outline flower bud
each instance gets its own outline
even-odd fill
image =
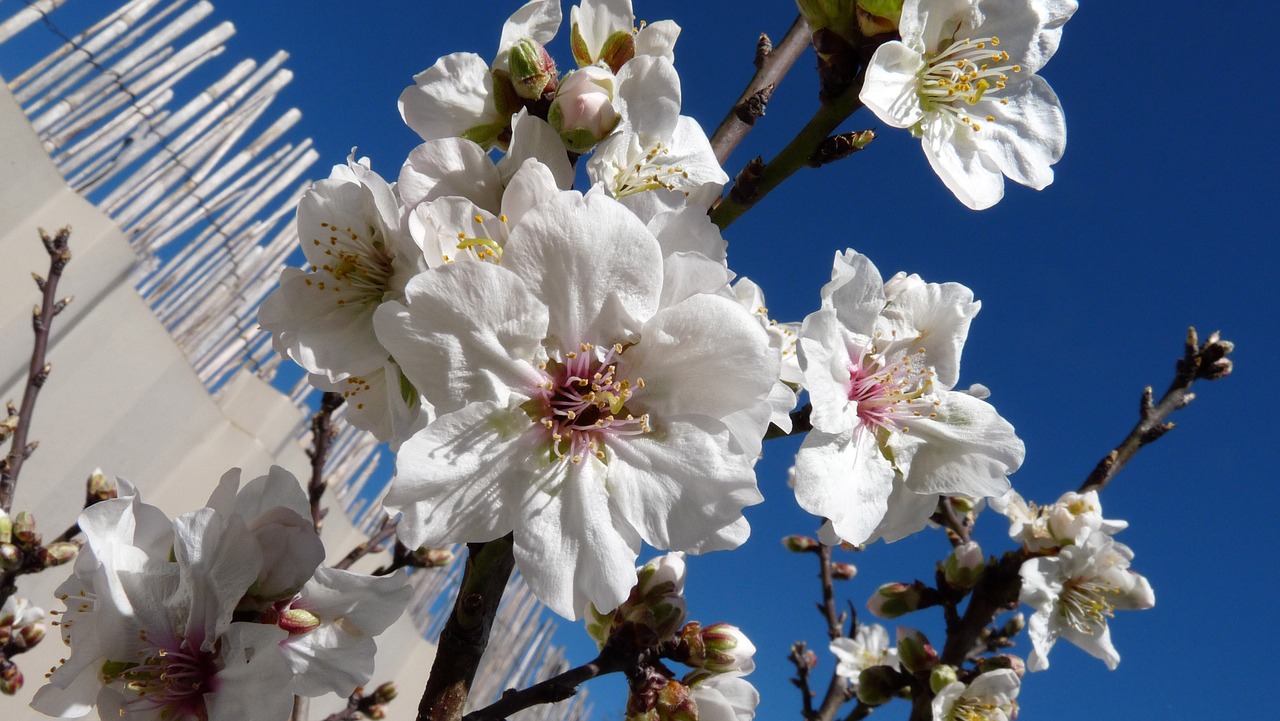
[[[0,543],[0,570],[9,571],[17,570],[22,564],[22,553],[13,543]]]
[[[18,649],[25,650],[31,649],[39,643],[45,636],[47,629],[46,625],[42,622],[36,621],[21,627],[17,631],[12,637],[12,642]]]
[[[937,665],[939,657],[937,652],[923,633],[917,630],[899,626],[897,630],[897,645],[899,659],[904,669],[912,674],[930,670]]]
[[[306,609],[292,608],[281,613],[277,625],[287,631],[292,635],[299,635],[313,630],[320,625],[320,619],[314,614]]]
[[[10,543],[12,540],[12,520],[9,515],[4,510],[0,509],[0,543]]]
[[[958,681],[957,671],[955,667],[947,664],[942,664],[937,666],[931,671],[929,681],[931,690],[936,694],[949,685]]]
[[[817,551],[820,547],[819,541],[810,537],[799,535],[790,535],[782,538],[782,543],[787,550],[794,553],[812,552]]]
[[[15,663],[9,660],[4,660],[0,665],[0,693],[7,695],[14,695],[22,688],[24,680],[22,673]]]
[[[377,687],[373,692],[372,697],[377,704],[385,704],[390,702],[396,698],[398,694],[398,690],[396,686],[393,682],[385,682]]]
[[[591,605],[586,612],[586,626],[589,634],[602,649],[609,637],[625,628],[633,644],[646,647],[671,639],[685,622],[686,604],[682,594],[685,574],[684,553],[668,553],[637,569],[637,583],[626,601],[614,611],[603,613]]]
[[[1005,669],[1012,670],[1018,678],[1022,678],[1025,674],[1025,662],[1019,657],[1012,654],[1002,654],[994,656],[987,657],[980,660],[978,666],[979,673],[985,673],[991,671]]]
[[[607,70],[598,66],[588,66],[569,73],[559,85],[547,116],[548,122],[559,133],[569,151],[580,153],[586,152],[611,133],[619,122],[620,116],[613,104],[615,89],[615,77]]]
[[[118,487],[114,478],[108,476],[99,468],[95,468],[86,483],[86,493],[91,502],[98,502],[118,498]]]
[[[454,560],[454,553],[448,549],[429,548],[424,546],[414,551],[412,555],[416,564],[424,568],[435,568],[447,566]]]
[[[879,665],[866,668],[859,675],[856,692],[859,701],[869,706],[878,706],[888,702],[896,695],[904,684],[899,672],[888,666]]]
[[[36,532],[36,522],[33,514],[27,511],[21,511],[13,517],[12,528],[13,539],[24,544],[39,544],[39,536]]]
[[[967,514],[974,511],[978,505],[977,501],[973,498],[962,496],[951,496],[950,501],[955,511],[960,514]]]
[[[512,83],[518,97],[535,102],[548,90],[554,90],[557,73],[555,63],[542,45],[531,38],[523,38],[510,47],[508,67]]]
[[[79,545],[74,542],[53,542],[43,548],[41,554],[41,559],[44,567],[51,567],[63,564],[76,558],[79,550]]]
[[[973,541],[968,541],[955,547],[943,563],[943,571],[946,582],[954,588],[961,590],[967,590],[975,585],[985,569],[986,560],[978,543]]]
[[[1020,613],[1015,613],[1004,625],[1000,631],[1000,635],[1009,638],[1016,636],[1026,627],[1026,620],[1024,614]]]
[[[856,4],[855,0],[797,0],[797,6],[800,13],[804,16],[812,31],[830,30],[849,40],[854,38],[852,30],[855,24]]]
[[[361,709],[361,714],[372,721],[381,721],[386,718],[386,711],[384,707],[378,703],[367,708]]]
[[[656,708],[659,721],[697,721],[698,717],[697,706],[692,697],[689,687],[675,680],[670,680],[664,689],[658,693]]]
[[[832,562],[830,565],[833,580],[842,581],[852,580],[857,574],[857,569],[853,564],[840,562]]]
[[[921,595],[921,586],[918,582],[914,584],[897,582],[881,585],[868,601],[867,608],[875,616],[885,619],[892,619],[914,611],[920,607]]]
[[[867,37],[897,32],[902,10],[903,0],[857,0],[857,23],[862,34]]]
[[[725,623],[715,623],[703,629],[698,622],[690,622],[680,631],[680,638],[688,649],[688,657],[679,659],[682,663],[713,673],[730,673],[735,672],[746,674],[754,670],[753,656],[756,649],[754,645],[738,627]]]

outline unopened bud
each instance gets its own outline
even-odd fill
[[[852,40],[854,36],[852,30],[855,24],[856,5],[855,0],[797,0],[797,7],[808,23],[812,31],[828,30],[836,33],[848,40]]]
[[[380,704],[384,704],[388,703],[396,698],[398,694],[398,690],[396,686],[393,682],[385,682],[377,687],[373,692],[372,696],[376,703]]]
[[[523,38],[510,47],[508,67],[513,86],[518,96],[524,99],[532,101],[538,100],[547,90],[553,89],[557,74],[555,63],[544,47],[532,38]]]
[[[10,543],[12,540],[12,520],[8,514],[4,510],[0,509],[0,543]]]
[[[590,149],[611,133],[618,124],[620,116],[613,104],[616,82],[612,73],[600,66],[588,66],[572,72],[565,77],[558,87],[547,116],[548,122],[560,135],[567,148],[571,151],[581,153]]]
[[[689,688],[675,679],[669,681],[664,689],[658,693],[656,707],[659,721],[697,721],[698,717],[697,706],[692,697]]]
[[[961,590],[966,590],[971,588],[975,585],[985,569],[985,559],[981,548],[977,542],[970,541],[957,545],[943,563],[944,578],[952,587]]]
[[[32,648],[38,644],[44,638],[47,629],[46,625],[42,622],[37,621],[21,627],[17,631],[12,637],[12,642],[18,648],[22,650],[27,650]]]
[[[867,608],[875,616],[885,619],[892,619],[914,611],[920,607],[921,595],[921,587],[918,583],[912,584],[898,582],[881,585],[868,601]]]
[[[974,511],[978,505],[975,499],[963,496],[954,496],[949,498],[951,503],[956,512],[963,515]]]
[[[899,659],[904,669],[911,673],[918,673],[931,670],[937,665],[939,657],[937,652],[923,633],[917,630],[899,626],[897,630],[897,645]]]
[[[17,570],[22,565],[22,553],[13,543],[0,543],[0,570],[9,571]]]
[[[118,487],[114,477],[108,477],[100,468],[94,470],[87,481],[86,486],[87,497],[93,502],[98,502],[113,499],[118,496]]]
[[[853,579],[857,573],[856,567],[852,563],[832,562],[830,565],[833,580],[844,581]]]
[[[671,639],[685,622],[687,604],[682,596],[686,569],[683,553],[673,552],[654,559],[637,569],[637,582],[626,601],[611,612],[601,612],[591,604],[586,615],[586,630],[602,649],[611,635],[624,629],[634,645],[646,647]]]
[[[1016,636],[1026,627],[1026,620],[1024,614],[1020,613],[1015,613],[1004,625],[1000,630],[1000,634],[1008,639]]]
[[[718,623],[702,628],[698,622],[689,622],[678,635],[688,649],[688,657],[679,659],[690,666],[713,673],[728,673],[735,672],[746,674],[754,670],[753,656],[756,649],[754,645],[738,627],[725,623]]]
[[[20,543],[29,544],[37,544],[39,536],[36,532],[36,521],[33,515],[28,511],[20,511],[13,517],[12,528],[12,534],[14,539]]]
[[[899,672],[888,666],[879,665],[866,668],[859,675],[857,686],[857,698],[864,704],[871,706],[878,706],[888,702],[896,695],[904,684]]]
[[[386,718],[386,709],[381,705],[376,704],[360,710],[361,714],[372,721],[381,721]]]
[[[1021,657],[1011,654],[1001,654],[994,656],[988,657],[981,659],[978,665],[978,669],[981,674],[990,671],[1005,669],[1011,670],[1021,679],[1025,673],[1025,663]]]
[[[443,549],[422,547],[414,551],[412,555],[417,565],[426,568],[435,568],[447,566],[453,561],[455,557],[452,551],[448,549]]]
[[[947,664],[942,664],[935,667],[930,673],[929,681],[930,687],[934,694],[938,694],[947,686],[958,681],[957,671],[955,667]]]
[[[813,538],[801,535],[790,535],[782,538],[782,543],[787,550],[794,553],[812,552],[817,551],[820,547],[820,542]]]
[[[320,625],[320,619],[314,614],[306,609],[292,608],[281,613],[277,625],[287,631],[292,635],[299,635],[313,630]]]
[[[903,0],[857,0],[857,22],[860,30],[864,36],[869,37],[897,32],[902,10]]]
[[[0,663],[0,693],[7,695],[14,695],[22,688],[24,680],[20,669],[11,660],[5,660]]]
[[[44,567],[51,567],[63,564],[76,558],[79,550],[79,545],[73,542],[53,542],[43,548],[41,555],[41,559]]]

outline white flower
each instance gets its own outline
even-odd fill
[[[697,552],[738,546],[749,533],[741,508],[759,501],[749,455],[738,449],[763,435],[769,413],[766,396],[777,374],[777,360],[757,322],[734,301],[702,293],[665,307],[660,304],[664,267],[659,243],[633,214],[598,191],[584,196],[566,192],[530,210],[510,231],[500,263],[452,263],[415,277],[406,290],[407,304],[390,303],[377,316],[379,336],[440,415],[402,447],[387,504],[402,511],[401,538],[409,547],[492,540],[514,531],[516,563],[538,597],[559,614],[575,619],[588,606],[613,609],[627,597],[635,581],[634,563],[642,540],[657,548]],[[742,412],[753,420],[729,427],[724,419]]]
[[[272,333],[276,349],[311,373],[322,374],[332,383],[382,370],[389,354],[378,345],[372,325],[373,310],[388,297],[397,297],[409,278],[425,267],[420,251],[400,228],[400,204],[389,184],[365,165],[350,159],[347,165],[335,166],[329,179],[317,182],[304,196],[298,206],[298,232],[308,269],[287,268],[281,274],[280,287],[264,300],[258,315],[261,326]]]
[[[50,683],[38,691],[32,705],[45,714],[68,717],[84,716],[96,704],[102,719],[218,721],[276,721],[287,716],[293,696],[287,691],[291,674],[278,645],[286,635],[283,630],[264,624],[231,621],[234,609],[263,571],[263,558],[255,536],[240,513],[222,514],[208,507],[169,521],[159,509],[144,504],[135,496],[96,503],[81,514],[80,525],[89,540],[76,562],[74,573],[57,591],[67,607],[62,624],[63,639],[72,647],[70,657],[50,675]]]
[[[832,641],[830,645],[831,652],[837,657],[838,663],[836,670],[838,676],[850,679],[856,683],[862,671],[873,666],[887,665],[895,668],[899,665],[897,650],[890,646],[889,636],[885,628],[877,624],[858,624],[854,638],[841,637]]]
[[[635,56],[654,56],[673,61],[673,47],[681,29],[675,22],[668,20],[643,25],[637,32],[631,0],[584,0],[581,4],[570,9],[570,15],[572,52],[579,67],[590,66],[602,61],[615,72]]]
[[[569,150],[580,153],[586,152],[611,133],[618,124],[620,117],[613,104],[616,80],[612,72],[599,66],[588,66],[568,74],[561,82],[548,112],[548,120],[552,127],[557,130]]]
[[[797,389],[803,385],[803,374],[800,368],[797,346],[799,331],[799,323],[779,323],[769,317],[762,289],[747,277],[740,277],[734,284],[732,290],[735,298],[757,318],[769,335],[770,346],[777,351],[780,361],[780,374],[770,395],[770,402],[772,407],[771,424],[789,434],[792,429],[791,413],[795,408],[797,401]]]
[[[330,692],[348,697],[356,687],[368,683],[373,675],[376,645],[373,639],[401,616],[412,592],[401,573],[379,577],[320,567],[297,596],[276,610],[283,616],[291,612],[308,621],[279,645],[295,674],[293,692],[303,696],[318,696]]]
[[[830,520],[835,535],[846,542],[861,543],[878,536],[892,541],[923,528],[941,495],[979,497],[1003,494],[1008,488],[1006,476],[1021,464],[1025,449],[1011,427],[988,403],[966,393],[952,390],[958,378],[960,353],[972,318],[980,307],[968,289],[958,284],[899,282],[891,285],[889,298],[879,273],[867,258],[850,251],[837,255],[832,282],[823,288],[823,308],[806,318],[800,338],[801,361],[812,404],[812,428],[797,455],[795,493],[802,508]]]
[[[1057,51],[1062,27],[1077,9],[1076,0],[905,0],[898,29],[902,39],[881,45],[870,60],[860,98],[881,120],[894,127],[907,128],[922,141],[925,154],[936,173],[961,202],[972,209],[984,209],[997,203],[1003,195],[1004,177],[1039,190],[1053,182],[1052,165],[1062,157],[1067,133],[1059,99],[1037,72]]]
[[[736,675],[717,674],[703,677],[692,682],[690,686],[690,696],[697,707],[697,721],[752,721],[760,698],[759,693],[750,682]]]
[[[694,119],[680,115],[681,99],[680,79],[670,61],[659,57],[637,57],[618,70],[615,103],[623,119],[615,133],[599,144],[586,167],[592,184],[601,184],[610,196],[622,202],[646,222],[662,211],[695,205],[705,210],[719,196],[720,188],[729,180],[716,159],[706,135]]]
[[[1109,669],[1115,669],[1120,658],[1110,639],[1108,620],[1115,610],[1139,610],[1154,606],[1154,594],[1146,578],[1128,569],[1134,553],[1125,545],[1118,543],[1104,531],[1085,528],[1072,545],[1064,546],[1057,557],[1040,557],[1029,560],[1019,569],[1023,581],[1019,600],[1037,610],[1028,621],[1028,633],[1032,641],[1033,651],[1027,661],[1028,670],[1036,671],[1048,668],[1047,654],[1060,636],[1105,662]]]
[[[1029,550],[1037,551],[1059,547],[1073,543],[1086,528],[1110,535],[1114,535],[1128,526],[1126,521],[1103,519],[1097,490],[1082,493],[1067,492],[1053,504],[1043,507],[1027,502],[1013,489],[1003,496],[992,500],[992,507],[1009,518],[1011,523],[1009,534],[1011,538],[1020,542]]]
[[[456,53],[442,57],[433,66],[413,77],[416,84],[405,89],[399,99],[400,112],[406,124],[426,140],[454,137],[466,138],[488,148],[505,147],[509,138],[511,115],[517,111],[521,103],[508,72],[508,55],[513,46],[526,39],[543,46],[554,37],[562,18],[559,0],[531,0],[513,14],[504,25],[497,54],[492,66],[475,53]]]
[[[968,687],[961,681],[952,682],[941,689],[932,701],[933,721],[1009,721],[1017,716],[1018,705],[1015,700],[1020,690],[1020,679],[1013,670],[1001,669],[980,674]]]

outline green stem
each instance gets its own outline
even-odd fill
[[[862,86],[862,76],[860,75],[851,86],[820,108],[795,138],[768,163],[748,198],[743,199],[731,191],[710,214],[712,221],[723,230],[731,224],[768,193],[800,169],[809,165],[815,153],[833,132],[848,118],[863,106],[858,96]]]

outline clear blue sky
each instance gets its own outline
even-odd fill
[[[1132,523],[1118,538],[1136,551],[1135,569],[1149,577],[1158,598],[1153,611],[1120,613],[1112,633],[1123,660],[1115,673],[1066,643],[1054,649],[1051,671],[1026,676],[1021,699],[1026,717],[1047,720],[1257,718],[1274,673],[1269,652],[1280,638],[1271,608],[1280,589],[1274,568],[1277,444],[1269,402],[1257,395],[1268,357],[1280,355],[1276,320],[1278,144],[1269,128],[1280,110],[1271,84],[1278,14],[1273,3],[1249,0],[1224,11],[1213,3],[1161,3],[1086,3],[1066,28],[1060,52],[1043,71],[1066,108],[1070,139],[1054,185],[1039,194],[1010,183],[1005,200],[986,213],[968,212],[932,174],[915,139],[886,127],[870,149],[836,165],[799,175],[730,229],[730,265],[763,285],[774,317],[796,321],[815,308],[835,250],[851,247],[868,254],[886,275],[902,270],[970,286],[983,304],[964,352],[960,383],[982,382],[1027,444],[1027,463],[1012,480],[1025,496],[1044,503],[1077,486],[1092,466],[1132,425],[1143,385],[1166,386],[1187,326],[1221,331],[1238,345],[1234,377],[1198,388],[1200,398],[1176,417],[1178,429],[1141,453],[1102,497],[1108,514]],[[239,31],[216,70],[284,48],[296,77],[281,101],[303,110],[303,126],[323,155],[317,178],[355,146],[389,179],[417,141],[395,111],[398,92],[440,55],[464,49],[492,57],[502,22],[519,1],[218,0],[215,17],[234,21]],[[799,705],[785,657],[791,641],[804,638],[819,652],[823,677],[833,667],[819,616],[811,609],[819,594],[813,559],[786,555],[777,541],[784,534],[813,532],[815,521],[797,509],[784,481],[797,442],[773,441],[758,468],[765,504],[748,510],[754,533],[742,550],[691,560],[688,592],[692,618],[737,623],[756,641],[761,719],[796,719]],[[639,18],[676,20],[685,28],[676,49],[687,113],[713,129],[747,80],[757,33],[781,37],[795,15],[792,2],[635,0]],[[731,176],[754,154],[773,155],[816,108],[812,55],[805,55],[774,97],[767,115],[727,165]],[[838,589],[859,607],[880,582],[930,577],[947,544],[938,532],[850,557],[861,574]],[[988,553],[1004,551],[1005,522],[991,513],[978,523]],[[598,718],[619,719],[621,702],[607,701],[614,687],[593,688]],[[580,630],[564,623],[561,638],[587,660]],[[108,3],[69,3],[65,17],[100,8]],[[938,620],[926,612],[903,621],[933,630]],[[550,50],[571,66],[564,32]],[[29,61],[6,54],[0,71],[11,73]],[[882,126],[864,111],[846,129]],[[874,714],[905,719],[905,703]]]

